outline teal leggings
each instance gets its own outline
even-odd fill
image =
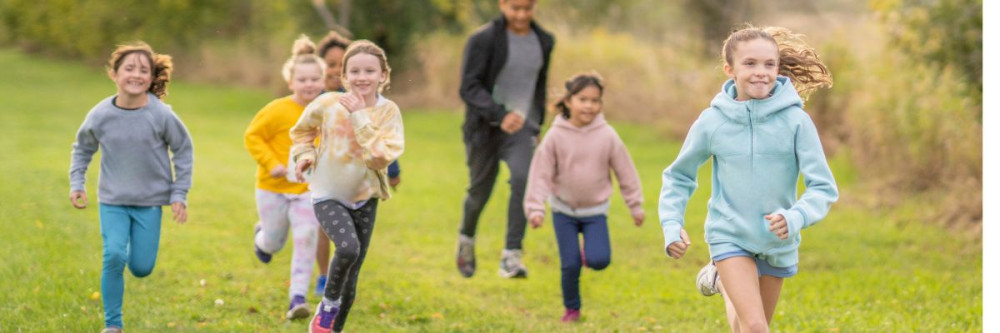
[[[101,289],[105,314],[105,326],[123,327],[122,310],[124,287],[124,269],[126,264],[134,276],[142,278],[149,275],[153,270],[157,256],[161,225],[162,211],[161,206],[131,206],[109,205],[101,203],[99,207],[101,234],[103,241],[103,267],[101,279]]]

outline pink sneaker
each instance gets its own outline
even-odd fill
[[[579,320],[580,316],[580,310],[578,309],[571,309],[567,308],[564,315],[561,320],[562,322],[567,323],[575,322]]]
[[[340,308],[333,306],[325,306],[321,300],[317,307],[316,312],[310,324],[310,333],[331,333],[335,318]]]

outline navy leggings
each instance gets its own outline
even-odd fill
[[[579,289],[579,278],[584,258],[588,267],[595,270],[602,270],[610,264],[611,256],[610,243],[606,215],[600,215],[585,217],[575,217],[555,212],[553,214],[555,235],[558,243],[561,265],[561,280],[564,306],[569,309],[581,309],[581,299]],[[581,253],[579,234],[583,233],[583,253]]]

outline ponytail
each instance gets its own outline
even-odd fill
[[[282,68],[282,75],[286,82],[290,82],[292,80],[293,70],[295,66],[302,64],[315,64],[319,66],[322,72],[325,72],[325,62],[316,55],[316,45],[304,34],[294,41],[292,48],[292,55],[284,64]]]

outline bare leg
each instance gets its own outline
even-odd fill
[[[780,294],[783,283],[783,278],[765,275],[760,277],[760,285],[761,297],[765,313],[765,315],[768,325],[771,322]]]
[[[722,283],[726,288],[726,299],[731,302],[732,306],[736,313],[738,329],[733,332],[749,333],[764,332],[769,331],[761,295],[760,282],[758,278],[758,271],[754,259],[749,257],[732,257],[716,262]]]
[[[737,314],[734,306],[727,293],[723,284],[722,284],[720,280],[717,284],[719,290],[723,297],[726,309],[727,321],[731,328],[731,333],[740,333],[739,318]]]

